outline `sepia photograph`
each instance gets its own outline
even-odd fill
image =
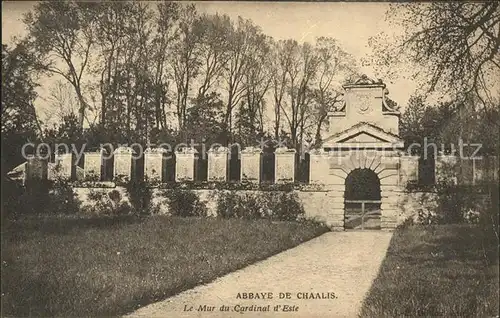
[[[499,317],[500,27],[500,1],[425,2],[353,1],[2,1],[1,178],[1,317],[334,317]]]

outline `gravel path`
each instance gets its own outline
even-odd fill
[[[209,284],[196,287],[160,302],[143,307],[130,315],[136,317],[273,317],[277,316],[296,317],[356,317],[359,311],[364,297],[368,291],[388,248],[392,233],[380,231],[358,232],[329,232],[319,237],[257,263],[222,277]],[[260,299],[238,299],[238,292],[242,298],[244,293],[265,293]],[[290,293],[290,299],[280,299],[280,293]],[[220,311],[223,305],[227,306],[228,311]],[[266,311],[255,311],[257,306]],[[299,299],[297,298],[314,297],[315,299]],[[268,299],[271,292],[273,299]]]

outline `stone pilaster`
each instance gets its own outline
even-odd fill
[[[309,182],[313,184],[327,184],[329,179],[329,173],[328,152],[326,152],[321,149],[317,150],[313,150],[309,151],[310,161]]]
[[[345,203],[344,205],[345,186],[341,185],[335,185],[330,187],[330,191],[328,193],[327,219],[327,224],[331,229],[335,231],[344,230],[345,216]]]
[[[102,173],[103,165],[103,157],[106,153],[105,149],[101,149],[95,152],[88,152],[84,153],[84,181],[100,181]]]
[[[167,151],[163,148],[147,148],[144,154],[144,164],[145,174],[144,174],[146,182],[151,183],[161,183],[163,180],[163,171],[165,168],[165,155]]]
[[[381,228],[384,230],[392,230],[396,228],[398,220],[399,210],[400,209],[399,205],[402,192],[400,190],[398,186],[381,186]]]
[[[209,149],[208,154],[208,163],[207,180],[211,182],[224,182],[227,180],[228,172],[227,168],[229,159],[229,149],[221,146],[222,147],[213,148]]]
[[[131,181],[133,172],[133,156],[135,153],[133,149],[129,147],[118,147],[114,152],[113,178],[115,182],[126,183]]]
[[[74,164],[74,159],[73,153],[65,153],[63,154],[57,154],[55,157],[55,177],[67,180],[71,180],[74,176],[73,170]]]
[[[175,152],[176,159],[175,176],[175,182],[190,181],[194,181],[195,175],[194,177],[195,162],[197,150],[193,148],[189,148],[185,147],[180,149]]]
[[[259,183],[261,174],[260,173],[260,159],[262,151],[260,148],[251,147],[247,147],[241,151],[241,181],[246,182]]]
[[[418,172],[419,156],[401,156],[400,159],[400,185],[403,189],[408,184],[416,184],[418,181]]]
[[[275,149],[275,183],[294,183],[295,167],[296,149],[280,148]]]

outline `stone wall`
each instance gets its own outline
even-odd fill
[[[381,199],[381,225],[383,229],[393,229],[409,217],[415,218],[419,209],[433,209],[433,194],[408,192],[407,184],[416,182],[418,178],[418,157],[405,156],[397,151],[381,153],[374,151],[326,152],[313,150],[310,154],[310,185],[305,187],[294,185],[295,191],[303,204],[307,217],[324,222],[334,229],[344,229],[344,194],[347,175],[357,169],[368,169],[374,172],[380,181]],[[111,192],[115,188],[119,190],[124,200],[128,200],[126,193],[120,182],[109,182],[106,189],[101,186],[102,153],[96,152],[85,155],[85,181],[75,183],[75,190],[85,204],[92,204],[88,198],[88,193],[95,191]],[[168,203],[160,194],[160,189],[154,187],[162,182],[160,171],[164,169],[163,153],[157,153],[154,160],[148,160],[145,165],[146,175],[157,182],[153,187],[153,203],[163,213],[168,213]],[[242,181],[247,181],[257,187],[260,182],[260,151],[253,149],[246,149],[242,155]],[[286,183],[293,182],[293,171],[294,165],[295,152],[284,151],[277,153],[275,183]],[[192,181],[194,174],[195,152],[186,150],[182,153],[177,153],[176,172],[178,182]],[[35,179],[47,178],[47,163],[35,158],[30,158],[26,165],[26,176]],[[223,181],[227,167],[227,154],[221,151],[220,155],[208,157],[217,160],[219,164],[209,165],[215,179]],[[124,151],[123,155],[124,165],[115,165],[115,176],[122,178],[132,176],[131,169],[133,168],[131,154]],[[211,195],[214,190],[194,190],[207,205],[211,215],[215,215],[216,201]],[[57,170],[67,179],[75,171],[67,166],[75,162],[69,156],[57,162],[57,166],[67,165]],[[439,157],[437,161],[437,173],[440,177],[446,165],[455,165],[456,159]],[[423,201],[428,202],[429,206],[423,206]],[[448,172],[457,170],[446,168]],[[243,193],[249,190],[237,190]],[[50,178],[55,178],[53,172]]]
[[[323,222],[332,228],[332,230],[343,230],[343,213],[339,213],[335,214],[335,211],[340,211],[340,206],[332,203],[332,199],[336,192],[325,189],[318,190],[294,190],[304,208],[306,218],[309,219]],[[126,188],[122,186],[113,186],[111,182],[109,187],[91,188],[75,187],[74,190],[78,197],[82,202],[82,207],[89,206],[95,203],[89,199],[90,192],[98,192],[106,195],[115,190],[121,194],[124,202],[130,203]],[[208,216],[217,217],[217,190],[209,189],[196,189],[191,191],[197,194],[201,202],[206,204],[208,211]],[[168,199],[162,193],[167,189],[155,188],[151,188],[152,198],[151,204],[160,214],[169,215],[169,210]],[[237,194],[252,193],[263,193],[266,191],[252,190],[238,190]]]

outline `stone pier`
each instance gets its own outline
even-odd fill
[[[165,156],[167,152],[164,148],[147,148],[144,155],[145,156],[144,160],[145,178],[146,182],[153,183],[161,183],[163,180],[163,172],[165,168]]]
[[[195,176],[194,174],[195,170],[195,166],[196,154],[198,153],[196,149],[192,148],[185,147],[180,149],[175,152],[176,159],[175,178],[175,182],[190,181],[194,181]]]
[[[208,163],[207,180],[211,182],[223,182],[227,181],[228,173],[228,169],[229,153],[229,149],[225,147],[218,147],[216,148],[211,148],[208,152]]]
[[[261,174],[260,169],[261,156],[262,150],[259,148],[251,147],[247,147],[241,151],[241,181],[244,182],[259,183]]]
[[[293,183],[295,179],[295,163],[296,151],[295,149],[281,148],[277,148],[275,151],[275,183]]]

